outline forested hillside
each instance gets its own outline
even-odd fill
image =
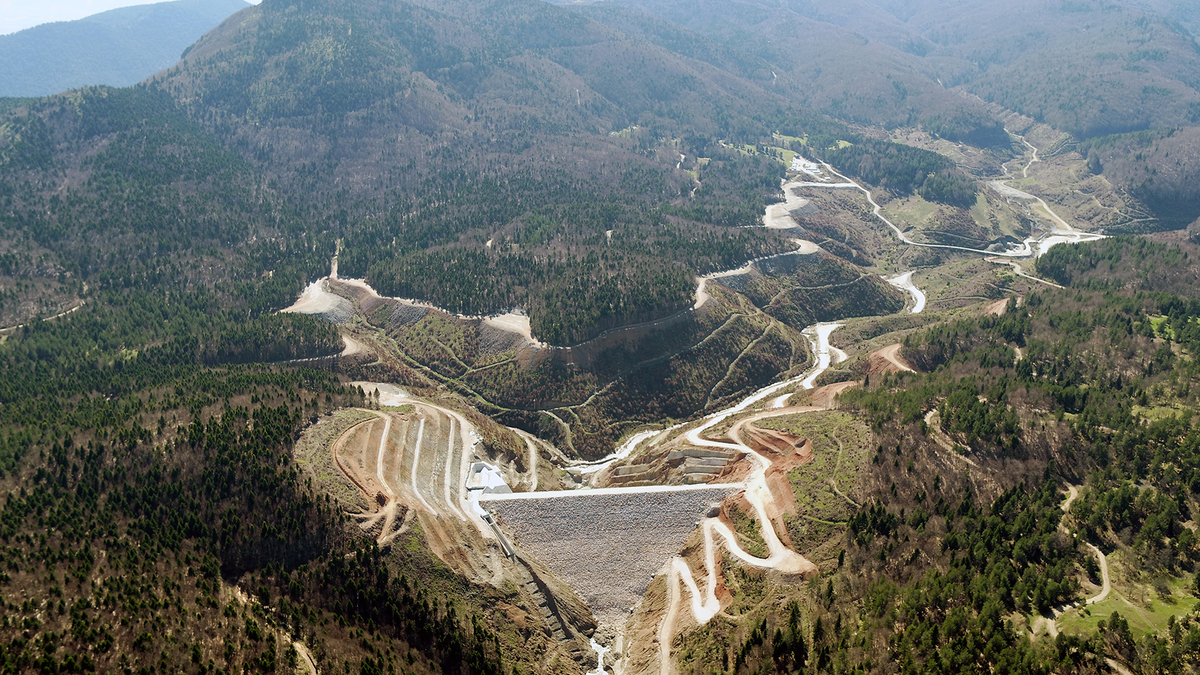
[[[863,0],[833,6],[803,0],[774,4],[755,2],[677,2],[673,0],[624,0],[619,3],[673,21],[733,48],[743,48],[770,65],[780,89],[795,87],[815,109],[838,118],[890,128],[918,126],[943,138],[983,147],[1008,145],[1011,140],[999,118],[1007,109],[1070,134],[1076,142],[1094,140],[1116,152],[1103,153],[1105,175],[1143,199],[1168,226],[1178,229],[1200,216],[1193,187],[1198,164],[1192,138],[1200,105],[1200,51],[1194,38],[1194,11],[1179,3],[1151,1],[1124,3],[1047,3],[1034,0],[1012,3]],[[1151,132],[1153,138],[1121,136],[1135,132]]]
[[[548,571],[525,560],[520,585],[489,567],[468,581],[430,551],[431,532],[387,490],[362,492],[402,523],[393,540],[348,520],[347,504],[304,479],[291,448],[318,421],[382,411],[351,382],[381,382],[445,406],[446,431],[430,471],[461,487],[451,468],[494,456],[513,487],[571,488],[633,434],[683,481],[749,481],[749,455],[695,448],[733,427],[688,441],[685,427],[777,384],[749,415],[792,406],[825,421],[779,433],[791,452],[765,489],[792,488],[798,506],[778,515],[782,543],[817,566],[807,582],[720,557],[720,614],[662,644],[681,672],[1196,672],[1200,501],[1197,244],[1181,232],[1058,245],[1034,262],[955,246],[1002,246],[1070,224],[1118,222],[1126,235],[1183,227],[1195,219],[1200,57],[1179,3],[953,3],[918,1],[549,4],[536,1],[263,0],[202,37],[174,67],[130,88],[88,87],[41,98],[0,99],[0,607],[0,670],[7,672],[266,672],[495,674],[585,672],[584,659],[557,651]],[[728,506],[717,509],[739,540],[765,555],[764,525]],[[306,289],[337,310],[282,314]],[[366,447],[381,481],[388,430]],[[653,446],[663,429],[682,429],[679,454]],[[658,651],[657,630],[626,636]],[[652,585],[643,611],[666,610]],[[646,463],[619,478],[660,475]]]
[[[0,74],[0,97],[45,96],[84,86],[129,86],[175,64],[190,45],[229,16],[249,6],[244,0],[175,0],[167,2],[114,9],[73,21],[59,21],[0,36],[0,59],[6,66]]]
[[[345,537],[340,509],[299,481],[289,450],[298,430],[334,408],[361,403],[361,391],[347,388],[331,372],[264,366],[263,362],[337,353],[342,343],[329,323],[306,316],[261,314],[262,287],[216,293],[158,281],[156,293],[124,289],[106,290],[66,321],[37,323],[8,334],[0,347],[0,482],[6,495],[0,521],[1,592],[7,608],[0,632],[0,663],[5,672],[101,672],[148,667],[174,670],[282,672],[295,665],[291,640],[306,640],[320,663],[333,664],[347,658],[383,669],[382,654],[405,657],[414,672],[501,673],[500,656],[488,633],[441,595],[422,590],[360,541]],[[257,590],[254,599],[235,598],[227,580],[242,578]]]
[[[669,315],[691,302],[692,275],[728,268],[790,246],[776,233],[747,229],[778,196],[784,163],[740,151],[734,141],[759,143],[778,130],[813,141],[807,151],[845,166],[851,174],[901,194],[919,192],[930,199],[965,204],[973,184],[939,155],[866,137],[822,116],[786,110],[787,97],[723,69],[746,70],[744,59],[693,59],[570,10],[537,3],[524,4],[526,14],[502,12],[497,6],[427,8],[360,1],[308,6],[270,3],[239,16],[197,44],[178,67],[147,85],[127,90],[88,89],[69,95],[15,104],[0,135],[0,158],[10,177],[3,185],[9,243],[4,268],[13,279],[38,280],[0,308],[15,324],[57,299],[123,279],[155,274],[207,283],[281,273],[272,283],[295,293],[343,239],[342,274],[364,277],[384,293],[416,297],[464,314],[489,314],[520,306],[531,315],[536,336],[553,344],[575,344],[613,327]],[[330,41],[338,48],[314,53],[312,46]],[[561,312],[566,297],[579,311]]]
[[[744,610],[729,620],[716,620],[686,636],[680,652],[683,668],[741,673],[830,672],[1122,672],[1189,673],[1199,668],[1200,626],[1193,609],[1200,594],[1200,545],[1194,524],[1200,505],[1200,458],[1195,451],[1196,368],[1190,356],[1200,307],[1190,299],[1118,284],[1038,290],[999,316],[964,319],[913,333],[904,341],[903,356],[923,372],[870,377],[867,386],[842,393],[843,409],[866,417],[877,437],[855,492],[864,500],[832,534],[821,579],[801,590],[749,573],[740,573],[730,605]],[[1154,274],[1162,262],[1184,254],[1174,247],[1151,248],[1138,240],[1119,239],[1055,249],[1042,260],[1073,280],[1096,269],[1088,260],[1123,257],[1137,273]],[[1057,623],[1058,639],[1040,639],[1048,621]],[[1082,602],[1097,595],[1104,575],[1107,600]]]
[[[680,55],[569,11],[530,2],[527,16],[463,6],[454,14],[370,2],[312,5],[266,2],[197,44],[178,68],[157,81],[127,89],[89,88],[43,99],[5,100],[0,128],[0,182],[4,329],[0,344],[0,462],[6,494],[3,598],[9,609],[0,650],[6,671],[171,670],[280,672],[295,666],[292,640],[307,643],[318,668],[418,672],[509,673],[526,655],[503,654],[495,635],[495,601],[446,571],[414,535],[386,555],[348,534],[338,506],[299,481],[288,450],[298,430],[334,408],[363,403],[337,376],[289,362],[335,355],[344,347],[334,327],[320,319],[280,313],[310,280],[325,273],[340,238],[343,275],[365,276],[388,294],[413,295],[468,314],[525,307],[540,338],[569,345],[616,326],[674,313],[693,302],[695,276],[793,247],[783,235],[747,228],[778,195],[784,164],[738,150],[731,142],[769,140],[778,123],[834,141],[842,128],[828,119],[787,113],[784,99],[725,70],[741,57],[713,63]],[[583,418],[595,429],[578,437],[580,452],[605,453],[624,427],[603,428],[616,415],[690,414],[806,362],[794,343],[766,336],[770,318],[746,323],[700,353],[735,361],[747,352],[742,369],[695,365],[691,351],[648,369]],[[712,401],[662,392],[661,380],[707,382]],[[516,377],[471,385],[544,404]]]

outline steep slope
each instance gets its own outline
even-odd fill
[[[774,75],[772,86],[809,106],[834,117],[860,123],[890,127],[925,124],[954,139],[963,138],[982,145],[1006,142],[1002,134],[996,135],[998,123],[982,104],[945,88],[937,79],[970,67],[958,60],[939,58],[928,59],[903,50],[916,36],[913,30],[886,11],[863,0],[835,5],[802,2],[763,3],[752,0],[731,3],[717,2],[684,3],[671,0],[634,0],[620,3],[656,15],[763,60]],[[613,11],[601,3],[589,9],[599,13]]]
[[[1145,202],[1162,221],[1154,227],[1180,227],[1200,216],[1192,179],[1200,169],[1191,133],[1169,134],[1166,129],[1190,128],[1200,122],[1200,48],[1186,26],[1193,14],[1190,5],[1166,2],[1115,3],[1079,2],[1049,4],[1035,0],[1001,4],[976,1],[962,3],[939,0],[862,0],[834,5],[800,0],[787,2],[685,3],[674,0],[624,0],[619,3],[673,21],[732,47],[746,50],[765,61],[778,77],[775,87],[792,90],[824,113],[843,119],[888,127],[918,126],[945,138],[981,146],[1007,147],[1012,141],[999,120],[1005,108],[1073,135],[1075,141],[1162,128],[1152,143],[1114,139],[1110,179]],[[1171,166],[1168,176],[1156,176],[1161,165]],[[1069,151],[1069,142],[1047,152]],[[603,3],[588,11],[607,12]],[[1136,163],[1122,156],[1137,154]]]
[[[195,256],[200,246],[221,263],[200,266],[207,281],[294,267],[297,257],[333,254],[335,238],[344,237],[344,275],[369,277],[388,293],[411,294],[463,313],[490,313],[521,305],[533,315],[537,335],[556,343],[577,342],[610,327],[674,312],[690,302],[691,274],[730,266],[785,246],[775,234],[725,228],[755,222],[760,204],[777,196],[781,164],[721,149],[714,140],[734,133],[756,137],[772,129],[759,118],[782,110],[780,99],[751,82],[702,61],[691,60],[560,8],[527,2],[524,14],[486,5],[460,17],[414,5],[359,1],[305,5],[269,3],[242,12],[197,44],[181,65],[135,92],[94,91],[14,104],[0,133],[0,155],[13,172],[5,183],[12,277],[42,276],[48,288],[71,277],[88,283],[118,240],[98,239],[79,249],[86,233],[124,228],[122,251],[162,249],[171,256]],[[83,204],[107,204],[122,189],[137,190],[164,211],[122,224]],[[704,223],[673,217],[665,212],[711,173],[727,176],[695,199],[721,202]],[[50,290],[34,301],[25,296],[12,303],[14,323],[48,311]],[[679,154],[698,155],[696,147],[715,160],[710,167],[681,170]],[[564,297],[574,297],[584,311],[564,322],[554,307]],[[126,147],[149,129],[153,144]],[[97,174],[104,167],[121,176],[115,181]]]
[[[90,85],[129,86],[176,63],[185,49],[232,14],[250,6],[243,0],[175,0],[171,2],[114,9],[77,20],[45,24],[0,37],[0,61],[6,65],[0,73],[0,96],[41,96]]]
[[[312,219],[324,219],[345,236],[343,275],[364,276],[388,295],[412,295],[461,313],[486,314],[520,306],[530,312],[538,337],[557,344],[575,343],[614,326],[669,314],[689,303],[689,276],[780,249],[776,236],[672,219],[659,209],[684,199],[699,178],[680,169],[680,154],[695,156],[719,138],[770,133],[762,118],[783,108],[782,100],[754,83],[703,62],[683,57],[570,11],[536,2],[430,9],[417,5],[361,1],[290,6],[267,3],[207,37],[160,83],[193,110],[229,130],[249,160],[271,173],[285,189],[301,195]],[[731,203],[770,199],[784,167],[725,152],[713,169],[730,164],[748,167],[726,196]],[[581,310],[564,325],[555,307],[565,296]],[[684,136],[702,138],[700,145],[674,140]]]
[[[416,161],[413,140],[426,138],[442,147],[445,134],[458,140],[501,144],[500,150],[512,151],[508,135],[518,132],[554,138],[601,135],[635,124],[681,125],[677,117],[688,110],[687,126],[696,131],[724,134],[767,102],[781,103],[757,86],[735,78],[707,64],[681,57],[563,9],[536,2],[486,4],[460,17],[452,5],[429,9],[416,4],[358,0],[305,5],[265,4],[201,40],[180,65],[161,80],[164,86],[191,104],[201,104],[234,120],[253,120],[257,129],[239,129],[275,166],[303,164],[329,151],[334,136],[362,139],[353,146],[342,142],[332,158],[340,171],[360,169],[372,153],[366,140],[398,139],[395,150],[420,173],[430,161]],[[556,149],[533,147],[524,162],[547,158]],[[285,130],[294,136],[285,147],[271,139]],[[390,176],[375,191],[402,184],[400,176]],[[491,152],[486,148],[471,147],[477,164]],[[455,157],[438,157],[440,165]]]
[[[807,80],[822,108],[836,114],[842,106],[852,115],[883,115],[888,106],[917,112],[910,124],[922,118],[950,119],[937,107],[954,94],[935,90],[959,86],[986,99],[1069,132],[1081,138],[1159,126],[1195,123],[1193,104],[1200,100],[1200,53],[1193,38],[1179,24],[1150,10],[1124,3],[1046,3],[1030,0],[1001,5],[983,2],[952,3],[941,0],[860,0],[835,6],[803,0],[780,3],[680,3],[673,0],[632,0],[623,4],[635,6],[731,44],[745,44],[750,36],[759,36],[751,51]],[[894,115],[873,120],[885,124],[905,124]],[[960,111],[980,112],[959,100]],[[881,68],[863,65],[877,62],[887,64]]]
[[[839,412],[781,416],[771,428],[811,439],[813,463],[787,473],[797,501],[796,517],[786,520],[793,544],[822,569],[819,583],[800,584],[749,569],[732,569],[721,580],[721,616],[685,626],[667,649],[678,672],[781,673],[810,672],[989,672],[1006,669],[1026,673],[1197,672],[1196,572],[1200,557],[1194,524],[1200,483],[1194,439],[1195,371],[1184,356],[1197,339],[1198,302],[1159,291],[1189,291],[1194,284],[1172,268],[1186,263],[1195,246],[1151,245],[1134,237],[1052,249],[1045,270],[1073,287],[1038,289],[1001,312],[950,319],[906,336],[902,353],[920,372],[876,376],[841,395]],[[651,618],[667,590],[656,579],[640,612]],[[855,424],[870,424],[869,437],[855,434]],[[757,528],[750,523],[738,532],[753,537]]]
[[[1183,0],[1134,0],[1136,4],[1149,8],[1177,22],[1194,37],[1200,36],[1200,9],[1193,3]]]
[[[1142,129],[1195,123],[1200,103],[1200,52],[1193,38],[1175,24],[1152,12],[1128,5],[1102,3],[1064,3],[1056,5],[1028,0],[1000,6],[983,2],[958,3],[918,2],[906,24],[920,32],[927,58],[952,57],[974,65],[974,70],[957,75],[941,73],[948,86],[960,85],[985,98],[1083,138]]]
[[[1195,671],[1196,616],[1182,616],[1200,559],[1196,410],[1200,303],[1161,294],[1193,292],[1193,250],[1108,242],[1077,256],[1054,249],[1040,268],[996,266],[981,253],[910,249],[880,218],[904,207],[946,217],[944,235],[990,241],[1029,200],[971,196],[1004,148],[981,153],[943,140],[952,135],[985,144],[999,129],[985,104],[928,82],[973,68],[961,55],[920,56],[917,4],[738,8],[753,54],[734,45],[715,5],[698,7],[710,36],[629,9],[515,3],[266,0],[206,36],[177,67],[134,89],[87,88],[43,99],[0,102],[0,298],[5,312],[58,318],[0,330],[0,670],[228,672],[583,673],[591,621],[584,601],[524,554],[503,563],[501,543],[464,555],[454,496],[475,451],[514,487],[569,488],[590,468],[614,484],[735,478],[752,469],[748,441],[779,458],[759,473],[779,512],[736,498],[708,518],[663,576],[627,580],[647,598],[630,616],[629,642],[684,672],[1101,672],[1110,658],[1143,672]],[[809,82],[823,108],[852,119],[939,128],[936,144],[982,157],[971,176],[939,153],[887,142],[879,128],[850,128],[799,107]],[[753,569],[700,542],[720,521],[729,547],[812,560],[822,575],[806,583],[782,570]],[[1112,604],[1078,612],[1100,545],[1113,559],[1112,600],[1146,613],[1136,642]],[[1184,131],[1079,140],[1037,129],[1119,171],[1123,143],[1161,144]],[[704,559],[716,612],[688,612],[675,578]],[[321,319],[276,311],[310,287],[334,295]],[[907,313],[895,271],[929,294]],[[1061,481],[1087,478],[1080,500],[1060,506]],[[622,465],[584,464],[635,438]],[[914,372],[868,370],[883,349]],[[1032,638],[1067,608],[1062,639]],[[793,179],[785,205],[765,212],[784,176]],[[881,75],[844,76],[857,53]],[[426,504],[422,514],[401,510],[401,492]],[[677,512],[669,524],[683,532],[695,516]],[[595,511],[573,537],[600,530]],[[834,45],[796,41],[827,30]],[[398,387],[431,400],[403,401]]]

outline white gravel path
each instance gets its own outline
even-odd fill
[[[785,183],[781,186],[785,197],[785,201],[767,206],[762,220],[763,226],[769,229],[791,229],[798,226],[791,216],[791,212],[803,207],[808,204],[809,200],[795,195],[792,191],[792,187],[802,187],[799,183]]]
[[[922,312],[926,303],[926,296],[915,284],[912,280],[913,272],[909,271],[897,276],[886,279],[889,284],[907,292],[913,297],[913,305],[910,309],[910,314],[918,314]]]
[[[803,334],[811,341],[817,361],[816,367],[810,371],[799,384],[806,389],[813,389],[817,378],[831,366],[846,360],[849,356],[843,351],[829,344],[829,338],[832,332],[844,324],[828,323],[826,324],[817,324],[804,329]]]

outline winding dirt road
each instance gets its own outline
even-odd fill
[[[894,366],[897,370],[907,372],[915,372],[917,371],[899,357],[899,352],[902,346],[899,342],[885,347],[871,354],[872,357],[877,357]]]
[[[768,509],[777,513],[782,510],[765,477],[772,461],[751,448],[740,435],[745,425],[766,418],[822,410],[815,407],[791,407],[760,412],[737,423],[727,434],[732,443],[704,438],[703,433],[736,412],[732,409],[710,417],[705,423],[690,430],[685,437],[690,445],[745,453],[754,463],[754,468],[745,482],[744,497],[754,508],[768,553],[767,558],[759,558],[742,549],[734,532],[716,517],[708,518],[701,522],[705,549],[705,580],[703,593],[694,574],[683,558],[677,557],[670,562],[667,581],[669,601],[667,611],[657,633],[659,648],[660,672],[664,675],[671,673],[671,643],[676,630],[682,599],[681,585],[690,594],[690,612],[697,623],[705,624],[720,611],[720,602],[716,595],[718,569],[716,555],[718,535],[722,539],[726,550],[744,564],[791,575],[809,575],[818,571],[814,564],[783,544],[775,529],[775,521]]]
[[[1083,604],[1090,605],[1104,601],[1110,593],[1112,588],[1106,555],[1102,551],[1092,544],[1085,542],[1086,546],[1092,550],[1093,554],[1097,557],[1101,571],[1102,583],[1101,591],[1096,595],[1085,600]],[[1067,485],[1068,494],[1061,506],[1064,513],[1068,513],[1071,505],[1079,495],[1077,486]],[[1065,527],[1060,523],[1060,531],[1070,534]]]
[[[80,300],[77,304],[68,309],[51,316],[39,319],[39,321],[52,321],[69,315],[79,310],[85,305],[86,301]],[[12,332],[25,327],[30,324],[20,324],[0,329],[0,335]]]
[[[1112,590],[1110,574],[1106,555],[1097,547],[1089,543],[1084,542],[1098,559],[1102,578],[1102,589],[1100,593],[1086,600],[1086,604],[1090,605],[1105,601]]]
[[[1067,497],[1062,504],[1061,508],[1064,513],[1068,513],[1071,505],[1078,496],[1078,489],[1072,485],[1067,485],[1068,493]]]
[[[1004,181],[993,181],[1009,191],[1023,195],[1019,198],[1027,198],[1037,201],[1047,215],[1058,227],[1047,237],[1029,237],[1023,241],[1021,247],[999,252],[952,245],[917,242],[908,237],[902,230],[886,217],[868,189],[832,168],[828,163],[822,164],[831,174],[843,179],[843,183],[825,183],[813,182],[793,183],[794,186],[833,188],[856,188],[864,194],[872,208],[872,214],[890,228],[901,242],[913,246],[964,251],[989,256],[1009,258],[1026,258],[1040,255],[1057,243],[1089,241],[1105,238],[1101,235],[1083,232],[1074,228],[1055,213],[1042,199],[1006,185]],[[1017,136],[1024,142],[1024,138]],[[1036,148],[1034,154],[1036,159]]]
[[[1097,547],[1087,542],[1083,542],[1097,558],[1099,563],[1102,580],[1102,585],[1099,593],[1084,600],[1076,602],[1054,610],[1052,617],[1039,616],[1035,618],[1031,626],[1032,633],[1031,637],[1036,635],[1043,624],[1051,638],[1058,636],[1059,632],[1057,623],[1060,616],[1071,609],[1103,602],[1108,597],[1112,590],[1111,579],[1106,555]],[[1079,494],[1077,486],[1067,484],[1067,495],[1060,507],[1065,514],[1069,512],[1070,506],[1077,498]],[[1072,536],[1068,529],[1060,522],[1058,530],[1068,536]],[[1109,665],[1120,672],[1124,670],[1114,662],[1110,660]]]
[[[295,650],[300,657],[300,665],[308,675],[318,675],[319,672],[316,666],[316,663],[306,645],[298,641],[292,643]]]
[[[1017,276],[1041,283],[1059,289],[1065,288],[1063,286],[1047,280],[1034,276],[1025,273],[1020,263],[1013,260],[1005,260],[997,259],[993,257],[988,257],[984,261],[1000,264],[1004,264],[1009,266],[1013,269],[1013,273]]]
[[[539,486],[538,467],[538,455],[535,443],[531,435],[519,431],[517,432],[526,443],[528,451],[528,472],[531,476],[529,492],[536,492]]]
[[[925,307],[926,301],[926,296],[915,284],[912,280],[913,271],[910,271],[885,280],[891,285],[905,291],[911,295],[913,299],[913,304],[909,310],[911,314],[920,314]]]
[[[759,257],[748,261],[738,268],[716,272],[698,277],[697,286],[695,293],[695,300],[692,310],[699,310],[711,297],[706,290],[707,281],[711,280],[748,273],[756,263],[785,256],[798,255],[810,255],[816,253],[820,250],[819,246],[813,242],[794,238],[791,242],[797,245],[796,249],[782,253]],[[624,328],[612,330],[624,330]]]
[[[956,460],[966,464],[974,468],[979,468],[977,463],[969,458],[962,455],[955,450],[956,443],[942,430],[939,422],[935,419],[939,414],[938,410],[935,408],[926,413],[924,420],[928,428],[932,434],[936,443],[952,457]]]
[[[790,394],[777,395],[783,389],[797,384],[811,390],[822,372],[847,358],[845,353],[829,344],[830,335],[840,324],[814,325],[805,330],[817,359],[812,369],[798,377],[760,389],[735,406],[709,416],[683,436],[690,445],[743,453],[753,466],[743,485],[745,498],[757,516],[767,553],[762,559],[747,552],[739,545],[737,534],[718,518],[706,518],[699,523],[704,541],[704,571],[692,570],[684,558],[675,556],[667,565],[668,609],[657,631],[661,672],[666,675],[671,672],[671,644],[678,627],[685,589],[689,596],[689,611],[697,623],[704,624],[721,611],[717,594],[718,544],[743,564],[791,575],[805,575],[817,572],[816,566],[783,543],[776,528],[776,517],[783,508],[783,495],[774,495],[766,477],[773,463],[742,440],[741,431],[745,425],[764,418],[821,410],[815,407],[785,407]],[[429,499],[444,501],[450,514],[476,522],[476,527],[486,538],[491,530],[479,517],[485,513],[473,498],[469,517],[462,510],[469,459],[468,422],[457,413],[419,402],[450,417],[449,447],[443,461],[440,447],[437,458],[421,476],[443,484]],[[915,242],[885,216],[868,189],[824,165],[825,169],[846,182],[838,183],[795,182],[785,185],[786,202],[764,216],[764,224],[780,226],[788,207],[802,200],[790,192],[791,187],[850,188],[863,192],[872,208],[873,215],[887,225],[902,243],[920,247],[958,250],[1006,260],[1023,277],[1019,264],[1006,259],[1030,257],[1049,247],[1046,237],[1026,239],[1022,247],[999,253],[966,247]],[[811,242],[797,240],[798,250],[754,260],[736,269],[699,277],[692,311],[701,308],[711,298],[706,291],[707,281],[746,272],[760,260],[782,256],[812,254],[820,249]],[[425,498],[418,484],[418,470],[425,435],[426,415],[419,415],[415,443],[408,444],[413,468],[409,474],[413,495],[426,512],[439,519],[443,515]],[[610,456],[582,468],[585,473],[597,472],[628,456],[643,443],[666,433],[655,430],[635,434]],[[384,474],[385,455],[392,426],[392,416],[377,413],[386,420],[377,453],[375,474],[390,504],[398,497]],[[771,397],[771,408],[740,421],[727,434],[728,441],[705,438],[703,432]],[[1041,199],[1021,192],[1021,198],[1035,199],[1061,229],[1051,233],[1065,242],[1100,237],[1077,231],[1055,214]],[[912,295],[911,314],[922,313],[926,303],[925,295],[912,281],[912,271],[887,280]],[[488,319],[496,327],[522,333],[528,340],[528,319],[507,316]],[[532,439],[523,435],[529,454],[531,493],[538,489],[538,450]],[[1104,600],[1112,589],[1104,553],[1089,545],[1100,560],[1104,584],[1101,593],[1085,601],[1088,605]],[[957,461],[976,468],[974,461],[953,451],[953,443],[935,428],[934,438]],[[884,358],[903,370],[912,370],[898,358],[898,344],[880,351]],[[450,456],[455,453],[456,430],[463,440],[457,481]],[[683,486],[653,486],[645,488],[620,488],[620,492],[689,489]],[[489,495],[486,499],[519,499],[528,492],[511,495]],[[1065,512],[1076,494],[1073,487],[1064,508]],[[636,327],[670,321],[670,317]],[[925,416],[928,424],[936,411]],[[696,574],[705,574],[701,584]],[[458,483],[453,495],[451,482]]]
[[[371,451],[374,456],[366,460],[366,475],[356,473],[355,467],[344,462],[340,455],[348,440],[362,429],[362,424],[378,424],[377,420],[358,424],[345,431],[333,444],[333,457],[340,471],[360,489],[368,501],[379,501],[380,508],[372,513],[351,513],[362,529],[369,531],[382,522],[382,529],[376,541],[382,546],[404,532],[414,516],[414,507],[436,519],[451,518],[469,524],[486,539],[494,538],[479,509],[467,499],[466,483],[477,433],[465,417],[458,412],[412,398],[398,388],[373,383],[355,382],[366,390],[387,388],[391,390],[379,396],[389,405],[410,404],[416,406],[415,414],[399,418],[403,427],[393,434],[397,418],[391,413],[365,410],[384,422],[377,449]],[[409,508],[398,531],[394,528],[402,503]],[[430,424],[440,441],[431,446],[426,431]]]

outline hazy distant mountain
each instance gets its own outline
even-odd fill
[[[1200,36],[1200,7],[1192,0],[1135,0],[1135,3],[1153,10],[1177,22],[1194,37]]]
[[[858,122],[894,126],[918,123],[943,135],[984,142],[991,128],[975,109],[956,109],[956,98],[945,90],[958,88],[1083,138],[1148,129],[1184,126],[1200,122],[1200,50],[1190,32],[1200,18],[1193,0],[1140,0],[1117,3],[967,0],[848,0],[836,4],[805,0],[614,0],[668,20],[730,45],[737,45],[807,83],[807,101],[821,112]],[[991,134],[1003,142],[1004,134]]]
[[[88,85],[128,86],[178,62],[185,49],[232,14],[249,6],[244,0],[177,0],[169,2],[116,9],[74,21],[49,23],[0,37],[0,96],[40,96]]]

